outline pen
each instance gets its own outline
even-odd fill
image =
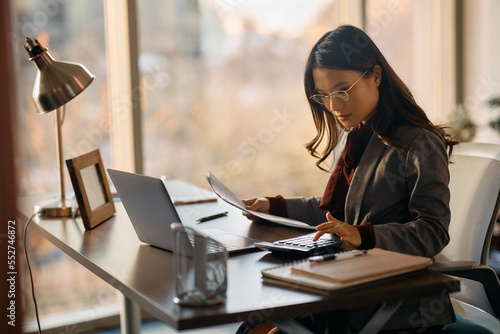
[[[216,202],[217,200],[217,198],[205,198],[201,199],[197,199],[187,200],[178,199],[174,200],[174,205],[182,205],[199,204],[203,203]]]
[[[205,217],[203,217],[196,220],[200,223],[203,222],[204,222],[218,218],[225,216],[229,213],[227,212],[228,211],[212,215]]]
[[[338,259],[342,259],[354,257],[363,255],[367,254],[367,250],[352,250],[354,251],[342,252],[344,253],[331,254],[315,256],[309,257],[309,262],[321,262]]]

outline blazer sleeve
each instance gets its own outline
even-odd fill
[[[319,208],[321,200],[321,196],[315,196],[307,198],[301,197],[293,197],[285,198],[286,203],[287,207],[287,214],[289,218],[295,219],[306,223],[310,225],[317,225],[327,221],[326,218],[325,212]]]
[[[450,195],[448,186],[449,182],[448,156],[446,149],[440,139],[427,131],[423,136],[417,136],[410,144],[407,150],[404,165],[400,165],[405,175],[408,200],[407,206],[408,218],[380,224],[374,223],[375,247],[421,256],[432,257],[440,252],[449,242],[448,228],[450,221],[450,212],[449,205]]]

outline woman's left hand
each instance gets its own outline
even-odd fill
[[[319,239],[323,234],[328,233],[333,233],[339,236],[342,241],[354,247],[359,247],[361,244],[361,236],[359,232],[356,228],[351,225],[341,221],[335,218],[328,212],[326,216],[328,223],[323,223],[315,227],[318,232],[317,232],[313,239],[314,242]]]

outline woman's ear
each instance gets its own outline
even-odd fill
[[[372,76],[377,87],[380,85],[382,77],[382,70],[380,66],[381,65],[375,65],[372,72]]]

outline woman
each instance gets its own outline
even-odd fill
[[[331,156],[334,169],[322,197],[302,198],[285,198],[281,197],[249,199],[244,202],[250,210],[272,213],[300,220],[316,226],[316,239],[324,233],[335,233],[347,244],[356,248],[380,248],[409,254],[432,257],[440,252],[449,242],[448,227],[450,222],[448,157],[454,144],[441,127],[434,125],[415,101],[410,91],[394,71],[371,39],[363,31],[351,26],[342,26],[325,34],[314,46],[307,61],[304,80],[305,89],[317,131],[316,137],[305,146],[310,154],[318,159],[317,166],[322,169],[325,162]],[[438,297],[405,302],[384,329],[418,329],[427,328],[427,333],[455,320],[449,299]],[[316,315],[307,317],[323,330],[329,326],[329,315]],[[370,310],[362,309],[351,320],[351,326],[355,327],[363,323]],[[438,298],[442,307],[429,314],[429,309]]]

